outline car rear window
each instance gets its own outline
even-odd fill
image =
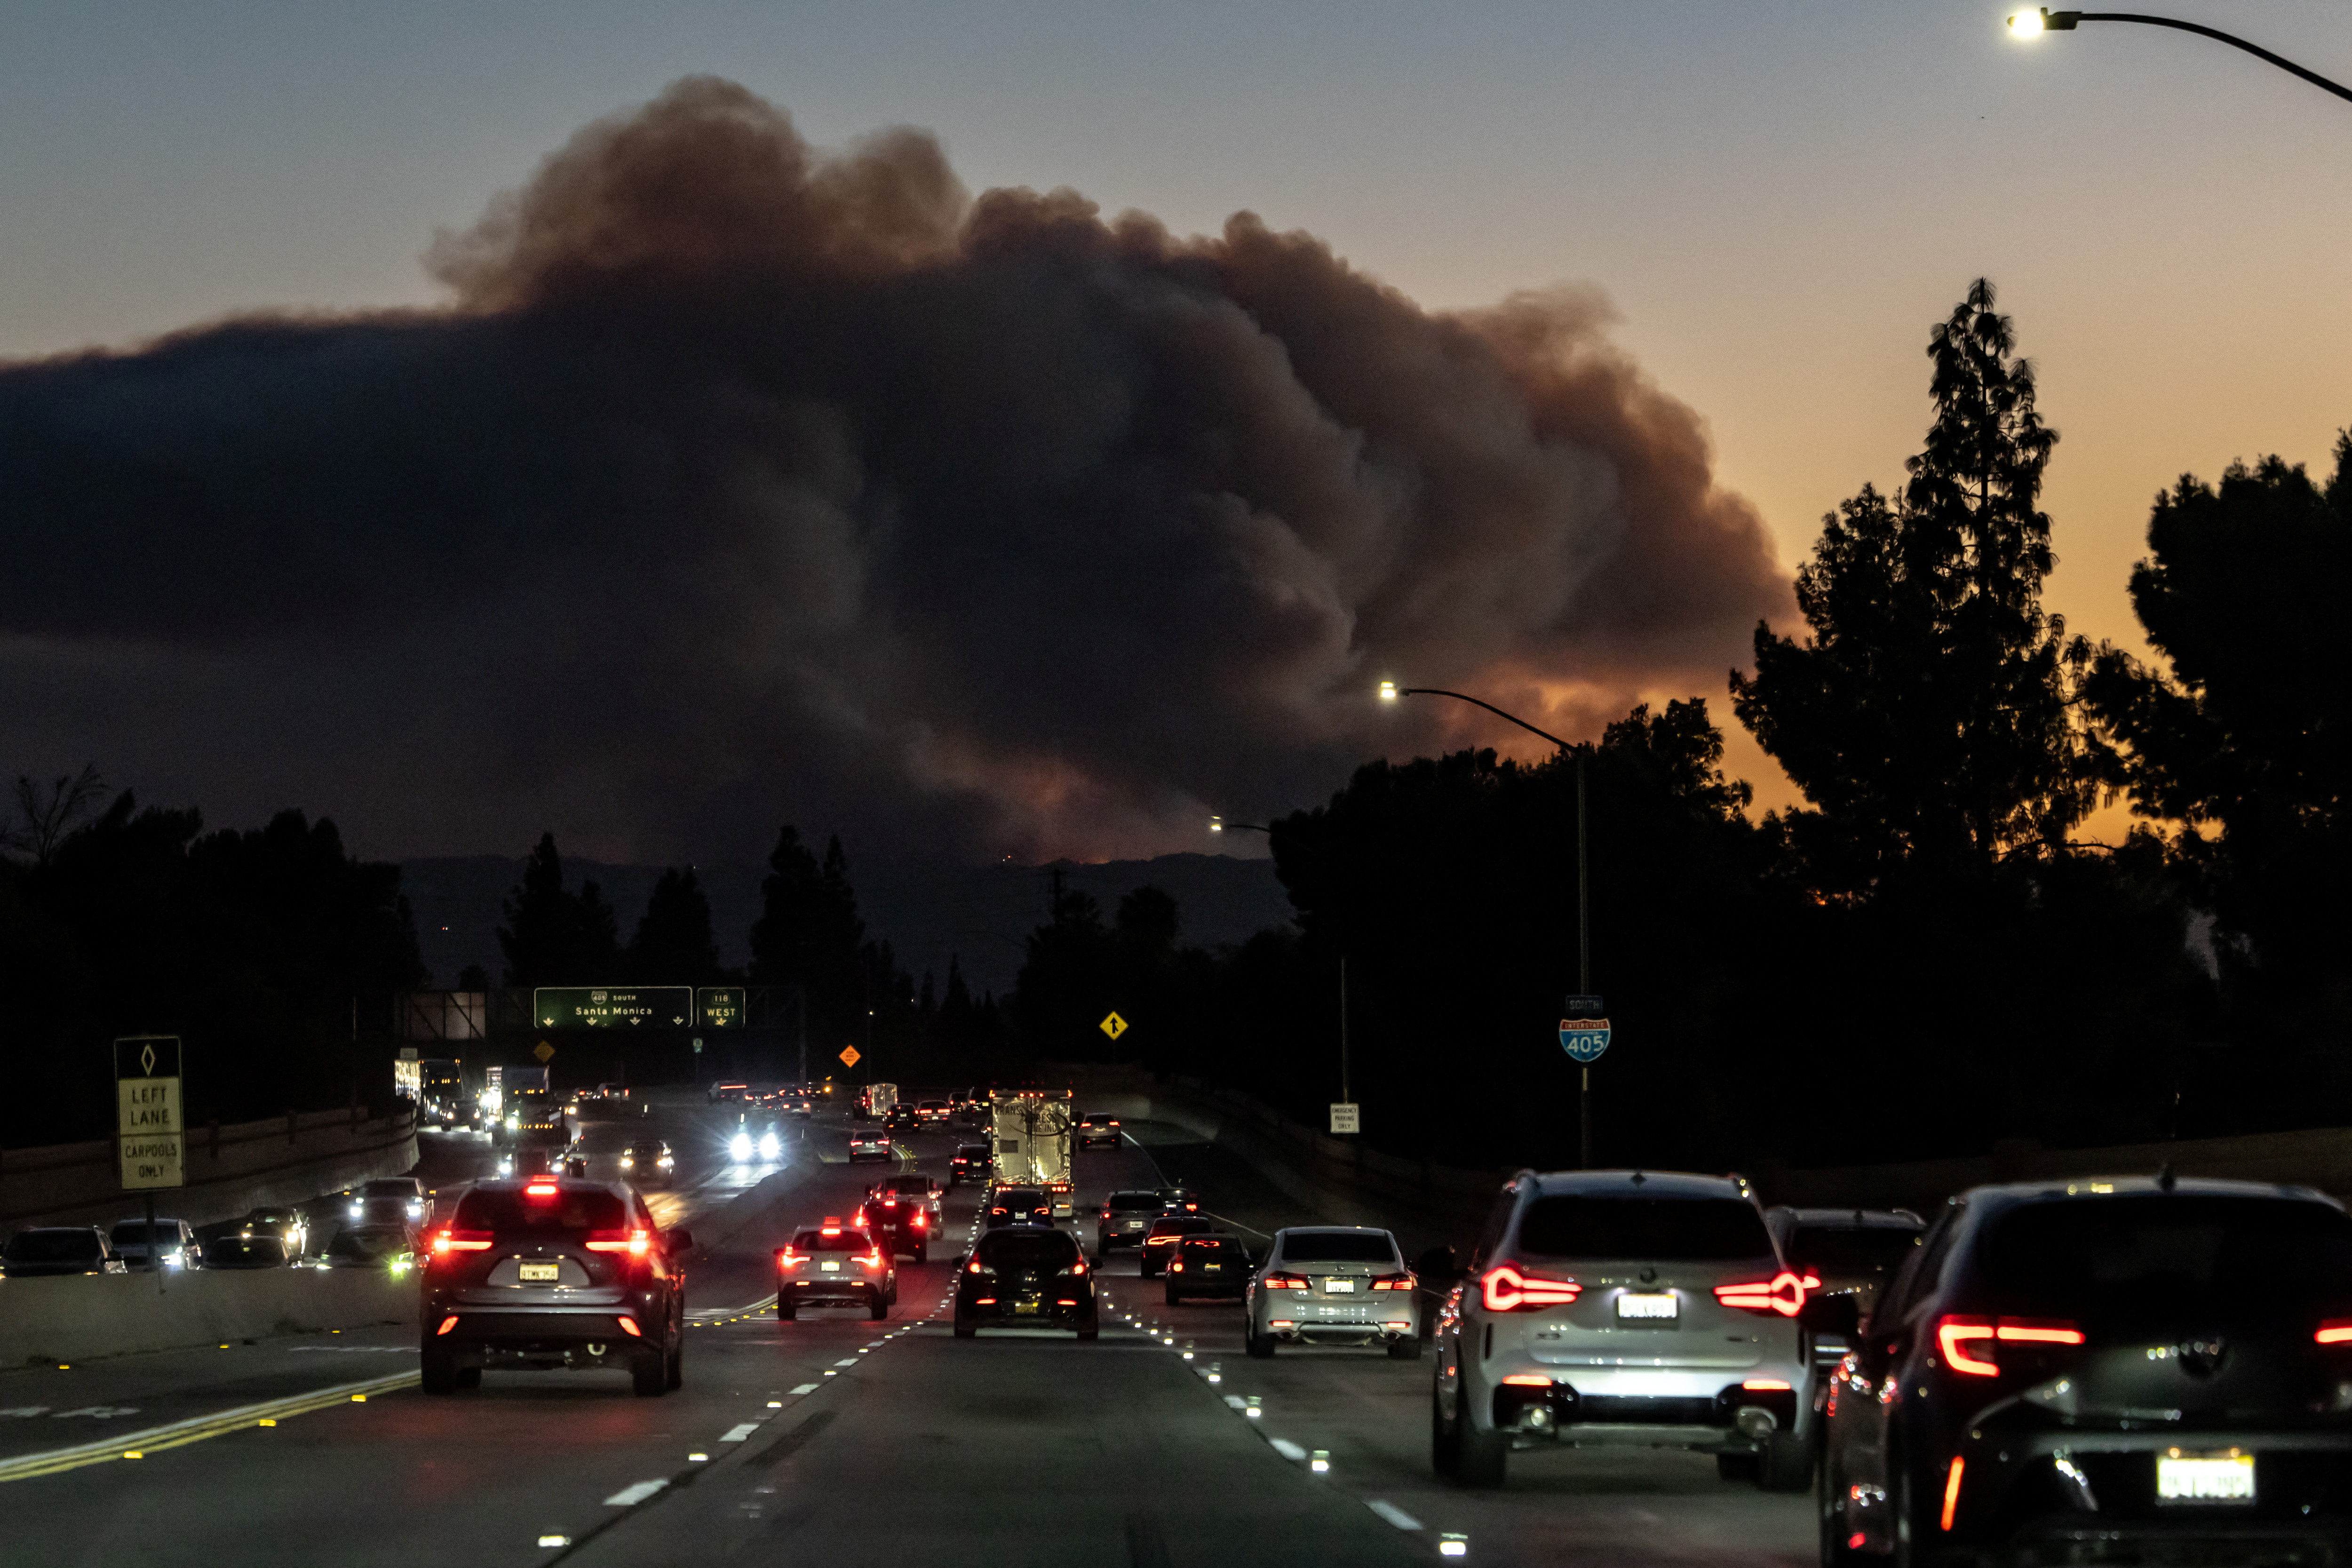
[[[1,1256],[14,1262],[52,1262],[100,1258],[101,1251],[100,1240],[92,1229],[45,1229],[22,1231],[10,1237]]]
[[[1107,1206],[1114,1211],[1143,1210],[1156,1212],[1163,1206],[1161,1197],[1155,1192],[1115,1192],[1107,1199]]]
[[[1551,1258],[1671,1261],[1732,1260],[1771,1257],[1774,1249],[1761,1216],[1751,1205],[1731,1198],[1662,1198],[1565,1194],[1539,1198],[1530,1205],[1520,1223],[1519,1247],[1524,1253]]]
[[[1222,1237],[1190,1237],[1181,1243],[1182,1249],[1188,1254],[1237,1253],[1244,1250],[1236,1240]]]
[[[1384,1234],[1339,1231],[1307,1231],[1287,1233],[1282,1241],[1282,1258],[1285,1262],[1394,1262],[1398,1257],[1394,1243]]]
[[[795,1250],[809,1252],[864,1252],[871,1249],[874,1245],[867,1232],[855,1228],[845,1228],[829,1235],[820,1229],[807,1229],[797,1234],[792,1245]]]
[[[461,1202],[453,1224],[456,1229],[496,1232],[607,1230],[626,1228],[626,1210],[621,1199],[614,1193],[594,1189],[568,1189],[551,1199],[533,1199],[518,1191],[477,1191],[469,1192]]]
[[[2091,1315],[2153,1304],[2232,1303],[2257,1297],[2269,1305],[2335,1306],[2352,1298],[2352,1216],[2319,1203],[2257,1197],[2137,1194],[2030,1204],[1996,1218],[1979,1249],[1981,1279],[1997,1296],[2057,1316]]]
[[[1078,1257],[1076,1241],[1064,1233],[1015,1229],[989,1232],[978,1245],[978,1258],[988,1267],[1030,1268],[1067,1265]]]
[[[1917,1233],[1901,1227],[1798,1227],[1789,1242],[1790,1262],[1848,1272],[1866,1270],[1892,1271],[1913,1251]]]

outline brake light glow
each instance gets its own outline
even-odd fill
[[[1789,1382],[1777,1379],[1759,1378],[1743,1381],[1742,1387],[1744,1391],[1758,1392],[1779,1392],[1790,1391],[1792,1386]]]
[[[1512,1386],[1551,1387],[1554,1380],[1543,1374],[1520,1373],[1507,1375],[1501,1380],[1504,1384]]]
[[[619,1315],[616,1320],[618,1325],[624,1332],[633,1337],[642,1337],[642,1331],[633,1317],[626,1315]]]
[[[2352,1317],[2323,1321],[2315,1331],[2315,1342],[2321,1344],[2334,1344],[2352,1342]]]
[[[1416,1282],[1414,1277],[1409,1273],[1377,1277],[1371,1279],[1370,1287],[1372,1291],[1393,1291],[1412,1289]]]
[[[553,1198],[559,1194],[559,1187],[554,1181],[533,1181],[526,1184],[524,1191],[527,1197],[541,1200]]]
[[[1086,1275],[1088,1271],[1087,1262],[1081,1258],[1064,1272],[1075,1277]],[[1180,1265],[1171,1265],[1171,1268]]]
[[[1801,1310],[1808,1291],[1821,1288],[1820,1278],[1809,1273],[1801,1276],[1785,1269],[1769,1281],[1753,1281],[1716,1287],[1714,1293],[1724,1307],[1758,1312],[1775,1311],[1785,1317],[1795,1317]]]
[[[432,1249],[436,1256],[445,1256],[453,1251],[477,1251],[488,1249],[493,1243],[490,1237],[473,1233],[461,1237],[450,1230],[445,1229],[433,1236]]]
[[[1309,1282],[1306,1278],[1293,1274],[1280,1273],[1267,1276],[1263,1282],[1265,1288],[1271,1289],[1309,1289]]]
[[[1177,1235],[1170,1234],[1168,1235],[1156,1235],[1148,1237],[1146,1242],[1147,1246],[1163,1246],[1171,1244],[1178,1239]]]
[[[2003,1318],[1998,1321],[1996,1338],[2001,1342],[2051,1343],[2078,1345],[2085,1342],[2085,1335],[2072,1323],[2049,1321],[2023,1320]]]
[[[448,1334],[457,1326],[459,1320],[456,1314],[446,1316],[436,1330],[436,1336]]]
[[[1992,1347],[1988,1342],[2037,1344],[2080,1345],[2086,1342],[2084,1333],[2072,1322],[2047,1320],[1969,1318],[1947,1316],[1937,1321],[1937,1340],[1948,1367],[1956,1372],[1971,1376],[1996,1376],[2001,1369],[1990,1352]]]
[[[879,1249],[876,1248],[862,1257],[859,1260],[863,1266],[870,1269],[882,1267],[883,1261]]]
[[[641,1229],[633,1229],[615,1238],[608,1234],[601,1238],[591,1237],[584,1244],[588,1249],[604,1252],[626,1252],[634,1257],[645,1257],[649,1250],[651,1238],[650,1233]]]
[[[975,1256],[968,1264],[966,1270],[969,1274],[979,1275],[987,1272]]]
[[[1961,1456],[1955,1456],[1950,1462],[1940,1517],[1940,1529],[1946,1532],[1952,1530],[1961,1489],[1965,1460]]]
[[[802,1266],[807,1259],[787,1247],[777,1252],[777,1260],[780,1271],[790,1271]]]
[[[913,1223],[918,1228],[927,1227],[928,1222],[926,1215],[919,1210],[914,1216]]]
[[[1572,1303],[1580,1296],[1581,1286],[1573,1281],[1532,1279],[1522,1274],[1512,1265],[1505,1262],[1487,1271],[1480,1280],[1484,1306],[1489,1310],[1499,1311],[1544,1308]]]

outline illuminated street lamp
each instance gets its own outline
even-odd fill
[[[2053,10],[2042,7],[2010,15],[2006,23],[2013,34],[2022,39],[2032,39],[2046,32],[2073,31],[2083,22],[2124,22],[2153,26],[2196,34],[2244,51],[2350,102],[2352,90],[2246,40],[2211,27],[2191,22],[2141,14]]]
[[[1576,772],[1578,870],[1577,887],[1578,994],[1591,994],[1590,970],[1586,785],[1586,764],[1591,744],[1572,744],[1481,699],[1444,689],[1402,688],[1391,679],[1380,683],[1379,699],[1391,703],[1409,695],[1434,695],[1467,702],[1555,744],[1564,755],[1573,755]],[[1581,1068],[1580,1104],[1581,1164],[1586,1169],[1592,1167],[1590,1066]]]

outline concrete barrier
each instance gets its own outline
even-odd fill
[[[299,1202],[373,1177],[405,1173],[417,1163],[414,1120],[404,1111],[372,1120],[341,1111],[292,1113],[258,1121],[193,1129],[185,1137],[187,1186],[157,1193],[158,1213],[201,1225],[237,1216],[260,1205]],[[112,1139],[0,1152],[0,1233],[29,1225],[105,1224],[142,1211],[143,1195],[121,1191]]]
[[[0,1279],[0,1365],[67,1363],[113,1354],[223,1343],[281,1333],[415,1322],[419,1290],[413,1276],[394,1276],[379,1268],[289,1269],[164,1272],[160,1291],[154,1274]]]

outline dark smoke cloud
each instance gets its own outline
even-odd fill
[[[1379,678],[1475,686],[1578,726],[1617,712],[1642,691],[1714,690],[1759,615],[1786,616],[1787,586],[1751,508],[1713,487],[1701,425],[1605,343],[1606,307],[1580,291],[1528,295],[1478,314],[1434,314],[1349,268],[1316,240],[1237,215],[1216,237],[1178,238],[1136,214],[1108,222],[1074,193],[965,192],[929,136],[902,129],[827,156],[744,89],[694,78],[636,113],[591,126],[467,233],[441,235],[427,258],[454,301],[436,312],[230,321],[142,347],[10,366],[0,388],[0,765],[50,768],[98,757],[112,774],[237,816],[295,801],[337,813],[383,850],[514,849],[544,825],[607,856],[756,851],[782,817],[964,853],[1111,855],[1197,847],[1203,813],[1255,814],[1318,799],[1361,756],[1437,744],[1458,717],[1367,701]]]

